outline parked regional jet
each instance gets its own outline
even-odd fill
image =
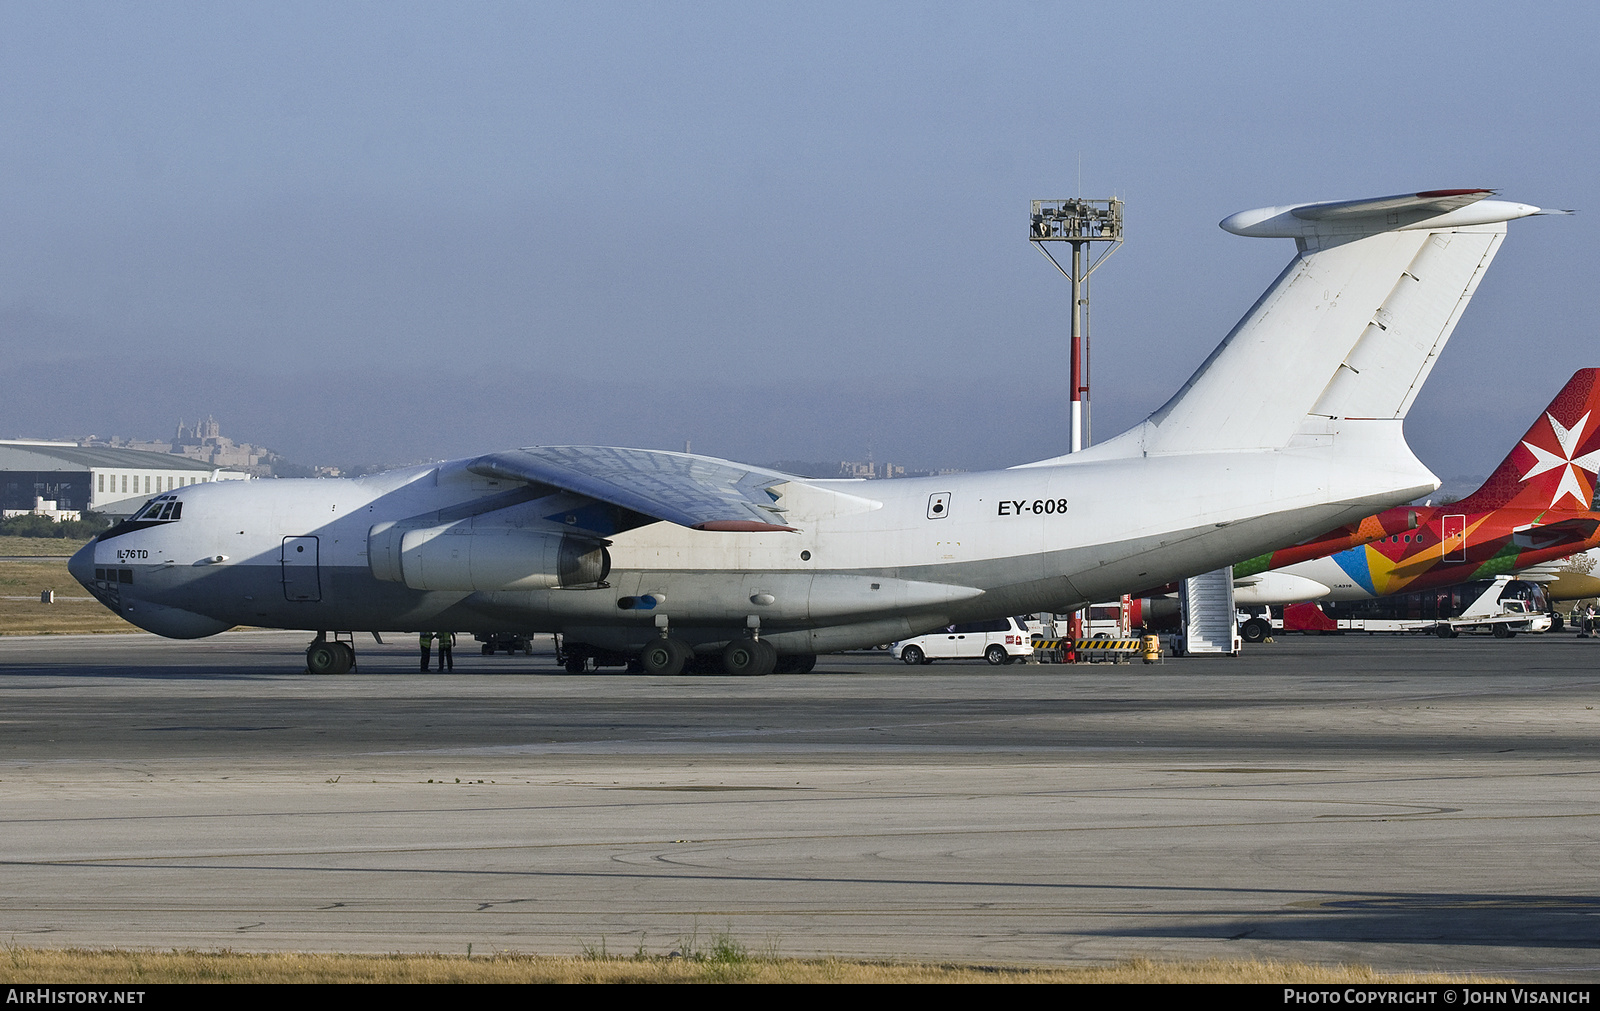
[[[1288,604],[1317,600],[1353,601],[1444,587],[1522,570],[1600,546],[1600,512],[1595,508],[1596,475],[1600,468],[1600,369],[1578,370],[1480,489],[1461,501],[1440,506],[1394,508],[1298,545],[1259,556],[1234,567],[1236,603],[1243,607]]]
[[[1169,581],[1295,542],[1429,492],[1439,484],[1403,441],[1402,421],[1512,221],[1540,210],[1492,199],[1488,190],[1445,190],[1374,199],[1273,207],[1232,215],[1220,224],[1236,235],[1295,238],[1299,253],[1177,394],[1136,428],[1088,450],[1002,471],[872,483],[817,481],[706,457],[640,449],[540,446],[355,479],[204,484],[162,494],[73,557],[70,571],[102,601],[136,625],[169,637],[202,637],[239,624],[313,630],[307,661],[313,673],[342,673],[354,663],[354,648],[339,633],[417,629],[552,631],[563,634],[569,665],[629,658],[651,673],[674,673],[716,657],[729,674],[808,669],[818,653],[905,639],[945,625],[1070,606]]]

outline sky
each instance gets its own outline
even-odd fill
[[[1442,477],[1489,473],[1576,368],[1600,365],[1591,301],[1600,255],[1595,203],[1600,15],[1592,5],[1386,4],[339,3],[77,4],[7,2],[0,17],[0,437],[169,436],[178,422],[214,414],[226,433],[308,463],[405,463],[535,444],[593,443],[683,449],[750,462],[850,459],[978,470],[1052,456],[1066,449],[1066,282],[1027,242],[1029,200],[1070,196],[1125,199],[1127,241],[1092,282],[1093,436],[1114,435],[1166,401],[1294,254],[1291,241],[1232,237],[1215,223],[1245,207],[1445,188],[1494,187],[1507,199],[1580,212],[1517,222],[1406,423],[1417,454]]]

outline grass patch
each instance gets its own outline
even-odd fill
[[[1316,966],[1302,963],[1222,960],[1179,962],[1133,959],[1112,966],[1077,968],[854,961],[842,959],[787,959],[754,954],[728,934],[714,935],[705,947],[670,955],[611,956],[589,948],[578,958],[503,953],[481,956],[427,954],[364,955],[177,950],[163,951],[8,948],[0,959],[0,983],[154,984],[167,983],[608,983],[638,982],[879,983],[1490,983],[1510,980],[1432,973],[1383,974],[1362,966]]]
[[[58,561],[34,562],[0,562],[0,635],[72,634],[133,632],[140,631],[97,601],[88,598],[88,591],[69,575],[64,557]],[[58,596],[56,604],[42,604],[39,595],[46,589],[56,590]],[[65,601],[61,597],[81,597],[86,599]]]
[[[88,539],[27,537],[15,536],[0,536],[0,556],[70,556],[87,543]]]
[[[757,974],[760,967],[794,961],[777,958],[775,940],[762,954],[755,954],[729,931],[715,932],[702,944],[697,924],[690,934],[679,938],[676,946],[664,956],[651,955],[647,950],[642,935],[633,955],[626,958],[608,955],[605,937],[596,945],[586,944],[582,946],[580,959],[593,962],[628,961],[637,964],[679,960],[700,967],[703,980],[729,982],[750,980]]]

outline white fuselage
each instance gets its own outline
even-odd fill
[[[395,523],[432,524],[461,543],[499,544],[558,525],[579,500],[564,491],[533,499],[526,487],[469,473],[464,461],[349,480],[288,480],[194,486],[172,493],[184,503],[181,519],[104,536],[73,559],[73,574],[132,622],[163,634],[193,638],[239,624],[319,630],[555,631],[612,649],[632,649],[669,621],[673,634],[699,647],[715,647],[754,625],[784,653],[806,653],[877,644],[959,621],[1070,607],[1174,580],[1280,546],[1424,493],[1437,482],[1399,443],[1399,423],[1347,423],[1346,444],[1371,441],[1382,453],[1333,452],[1331,446],[1250,452],[1095,459],[1092,451],[1053,465],[941,477],[874,482],[793,482],[779,486],[783,521],[798,532],[707,532],[658,521],[609,536],[610,572],[601,583],[576,587],[419,589],[374,575],[374,528]],[[1374,468],[1371,459],[1401,462]]]

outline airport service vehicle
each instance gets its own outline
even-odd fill
[[[1553,627],[1543,586],[1503,574],[1493,579],[1476,581],[1442,589],[1397,595],[1374,601],[1303,603],[1284,608],[1283,631],[1312,633],[1353,631],[1431,633],[1444,638],[1454,638],[1462,631],[1490,633],[1499,638],[1509,638],[1520,632],[1544,633]]]
[[[1313,600],[1358,601],[1440,588],[1510,572],[1526,572],[1600,545],[1600,512],[1594,509],[1597,473],[1600,469],[1600,370],[1589,368],[1575,374],[1481,487],[1465,499],[1441,506],[1404,506],[1370,516],[1359,523],[1235,565],[1235,602],[1251,609]],[[1262,621],[1243,630],[1247,641],[1260,634]],[[1595,589],[1592,579],[1565,592]]]
[[[941,630],[890,644],[891,655],[909,665],[928,664],[941,659],[983,659],[995,666],[1013,663],[1018,659],[1031,657],[1034,651],[1033,638],[1034,633],[1026,617],[1008,617],[952,624]]]
[[[1073,608],[1273,550],[1433,491],[1440,483],[1404,443],[1402,421],[1513,220],[1541,212],[1534,206],[1489,199],[1488,190],[1442,190],[1373,199],[1278,206],[1231,215],[1221,226],[1241,236],[1294,238],[1298,252],[1273,284],[1178,392],[1136,428],[1087,450],[993,472],[864,483],[807,479],[710,457],[645,449],[563,446],[530,447],[357,478],[212,483],[167,492],[75,554],[68,568],[104,604],[142,628],[170,637],[199,638],[242,624],[313,631],[308,670],[342,674],[355,660],[344,633],[438,629],[559,633],[567,664],[623,660],[660,675],[715,661],[726,673],[757,675],[828,652],[911,638],[948,625]]]

